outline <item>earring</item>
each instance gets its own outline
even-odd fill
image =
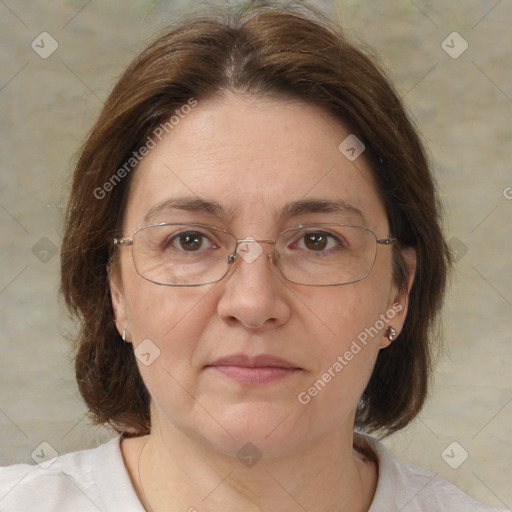
[[[127,330],[123,329],[122,338],[123,341],[126,341],[126,331]]]
[[[386,334],[387,338],[391,341],[393,341],[395,340],[397,336],[397,332],[393,327],[389,326],[386,332]]]

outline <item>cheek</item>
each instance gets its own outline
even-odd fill
[[[191,359],[196,349],[210,314],[205,310],[208,301],[204,298],[209,292],[192,288],[175,288],[156,285],[138,277],[128,289],[128,309],[129,323],[135,350],[137,355],[139,343],[147,343],[148,339],[158,348],[160,363],[168,367],[190,366]]]
[[[208,314],[205,310],[205,292],[198,293],[197,289],[176,289],[155,285],[140,279],[130,295],[130,325],[133,335],[133,347],[141,376],[153,399],[161,410],[170,411],[190,407],[190,394],[196,396],[198,372],[196,361],[202,338],[202,334],[208,321]]]
[[[370,277],[363,281],[342,287],[324,291],[313,303],[314,311],[318,311],[318,317],[323,328],[322,332],[326,335],[319,338],[329,340],[327,346],[340,350],[350,345],[351,341],[358,338],[364,342],[365,334],[370,330],[373,334],[366,340],[369,344],[377,338],[374,328],[382,332],[382,325],[379,321],[380,315],[385,314],[388,303],[389,288],[381,285],[376,286]]]
[[[380,341],[388,326],[386,314],[387,298],[386,288],[382,286],[378,287],[368,279],[337,290],[333,289],[329,294],[324,292],[321,299],[314,301],[315,311],[319,312],[320,323],[316,322],[324,334],[314,339],[316,356],[319,364],[311,376],[312,387],[304,390],[311,397],[318,397],[319,404],[346,403],[356,403],[367,384],[380,348]]]
[[[188,315],[200,306],[201,294],[191,288],[178,288],[159,285],[146,281],[137,274],[130,261],[126,261],[127,265],[123,269],[123,280],[125,292],[128,321],[133,338],[136,344],[146,338],[153,339],[161,343],[166,335],[173,337],[172,333]]]

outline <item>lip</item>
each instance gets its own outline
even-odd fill
[[[267,354],[263,354],[255,356],[248,356],[244,354],[236,354],[219,359],[206,366],[236,366],[250,368],[267,367],[271,367],[293,369],[301,369],[291,362],[275,356]]]
[[[303,369],[288,361],[272,355],[264,354],[250,357],[243,354],[238,354],[219,359],[208,365],[204,368],[210,368],[229,378],[242,383],[254,385],[264,384],[287,378],[295,374]]]

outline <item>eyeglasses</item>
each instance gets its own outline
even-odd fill
[[[146,280],[159,285],[190,287],[216,283],[225,277],[236,260],[241,258],[250,264],[264,252],[261,244],[275,244],[274,252],[269,255],[287,281],[298,284],[312,286],[333,286],[353,283],[363,280],[370,274],[375,262],[378,244],[389,246],[396,242],[395,238],[379,239],[369,228],[342,224],[325,224],[301,225],[283,230],[276,239],[255,240],[251,238],[239,239],[225,229],[197,223],[182,224],[170,223],[147,225],[137,230],[131,238],[114,238],[114,246],[132,246],[132,258],[137,273]]]

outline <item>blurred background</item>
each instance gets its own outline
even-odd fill
[[[509,437],[512,424],[512,49],[512,2],[491,0],[434,2],[425,0],[367,1],[318,1],[312,3],[342,22],[348,37],[376,50],[421,130],[429,149],[444,206],[446,234],[457,260],[443,319],[445,343],[437,368],[430,400],[420,417],[406,430],[384,441],[395,456],[438,473],[478,499],[499,506],[512,507],[512,444]],[[89,424],[74,381],[71,344],[64,339],[75,330],[58,297],[60,240],[62,223],[74,158],[109,92],[126,65],[167,22],[201,3],[195,2],[126,0],[122,1],[83,0],[33,1],[0,0],[0,259],[0,466],[21,462],[33,463],[32,454],[47,442],[58,454],[95,446],[114,435],[105,428]]]

